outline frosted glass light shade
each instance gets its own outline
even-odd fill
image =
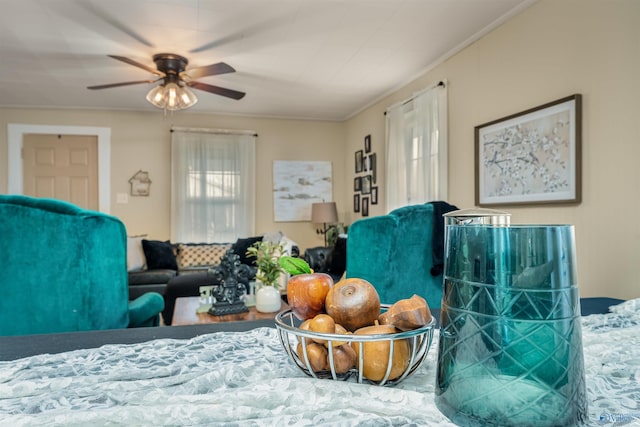
[[[194,105],[198,102],[198,99],[191,89],[187,86],[179,87],[178,98],[179,104],[181,109],[185,109],[190,107]]]
[[[158,108],[173,111],[188,108],[196,104],[198,100],[197,98],[191,89],[185,86],[180,86],[172,81],[163,85],[156,86],[149,91],[146,98],[151,104]]]

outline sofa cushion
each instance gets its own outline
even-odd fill
[[[211,268],[213,267],[209,266],[192,266],[194,267],[190,267],[180,268],[178,271],[178,275],[187,275],[191,274],[207,272]]]
[[[142,245],[142,241],[147,235],[141,235],[137,236],[127,236],[127,268],[129,272],[136,271],[140,271],[146,269],[146,261],[144,251]]]
[[[147,268],[150,270],[155,269],[166,269],[177,270],[178,268],[176,258],[173,247],[169,241],[147,240],[143,239],[142,244],[147,264]]]
[[[171,278],[175,277],[177,273],[176,270],[170,269],[156,269],[152,270],[147,270],[143,271],[129,272],[128,275],[129,286],[134,285],[161,284],[166,284]]]
[[[206,266],[213,266],[218,265],[222,256],[232,247],[231,243],[192,244],[184,244],[180,243],[178,246],[178,251],[177,260],[180,270],[187,267]]]
[[[248,248],[257,242],[261,242],[263,240],[263,236],[257,236],[253,237],[245,238],[240,238],[233,244],[232,248],[239,257],[240,263],[248,265],[255,266],[255,257],[253,256],[248,257],[246,254]]]
[[[155,284],[148,284],[132,286],[129,287],[129,300],[132,301],[145,294],[149,292],[155,292],[160,294],[164,296],[167,284],[165,283],[157,283]]]

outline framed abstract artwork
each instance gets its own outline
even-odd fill
[[[276,160],[273,164],[273,180],[274,218],[275,222],[309,221],[311,217],[311,207],[312,203],[332,200],[332,163],[327,161],[292,161]]]
[[[556,203],[579,203],[581,199],[581,95],[576,94],[528,110],[480,125],[475,127],[475,199],[478,206],[543,204]]]

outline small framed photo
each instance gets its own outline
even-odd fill
[[[363,150],[359,150],[355,152],[355,173],[359,173],[363,171]]]
[[[355,177],[354,180],[354,191],[359,192],[362,190],[362,177]]]
[[[534,205],[554,203],[579,203],[581,199],[581,94],[576,94],[540,106],[480,125],[475,127],[475,201],[478,206],[508,205]]]
[[[369,216],[369,198],[367,197],[363,197],[362,200],[362,216],[365,217]]]
[[[369,169],[371,173],[372,177],[372,182],[373,184],[377,183],[377,169],[376,165],[377,159],[376,153],[373,153],[368,156],[368,161]]]
[[[367,175],[362,177],[361,178],[361,190],[362,194],[370,194],[371,192],[371,175]]]
[[[378,204],[378,188],[379,187],[375,186],[371,188],[371,204],[374,205]]]
[[[354,196],[353,205],[354,212],[360,212],[360,196],[359,194],[355,194]]]
[[[366,136],[365,137],[364,139],[365,153],[370,153],[371,151],[371,136],[370,134]]]

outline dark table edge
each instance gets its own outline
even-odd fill
[[[179,326],[170,326],[148,327],[126,329],[89,331],[0,337],[0,361],[14,360],[40,354],[52,354],[81,349],[97,348],[109,344],[132,344],[167,338],[172,339],[189,339],[201,335],[224,331],[229,332],[242,332],[262,327],[270,327],[275,328],[275,321],[271,319],[262,319],[260,320]]]
[[[40,354],[52,354],[82,349],[96,348],[109,344],[131,344],[145,342],[157,339],[188,339],[201,335],[219,332],[242,332],[261,327],[275,327],[275,321],[271,319],[180,326],[167,326],[113,330],[105,330],[18,336],[0,336],[0,361],[14,360]],[[609,312],[609,307],[625,301],[612,298],[582,298],[580,302],[582,316]],[[437,321],[436,327],[439,327],[440,309],[431,309],[432,313]]]

